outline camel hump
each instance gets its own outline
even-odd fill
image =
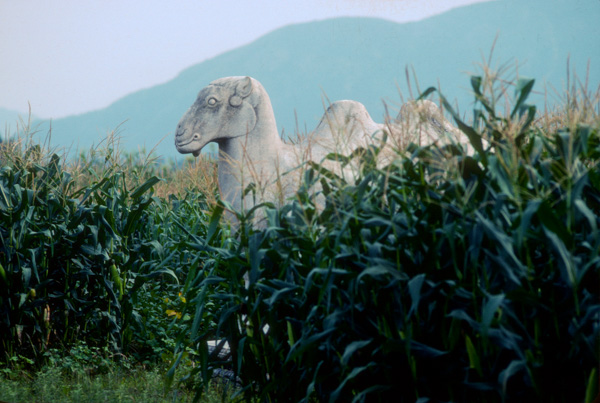
[[[376,130],[380,129],[380,125],[374,122],[364,105],[359,102],[351,100],[341,100],[333,103],[328,107],[321,120],[314,132],[317,137],[329,137],[332,133],[336,133],[343,131],[349,135],[358,131],[362,133],[372,134]]]
[[[333,103],[329,106],[312,134],[312,139],[316,148],[323,151],[323,153],[335,151],[347,155],[359,147],[363,147],[368,144],[375,134],[381,131],[383,126],[373,121],[365,106],[360,102],[349,100],[341,100]]]
[[[341,100],[333,103],[328,107],[322,119],[320,124],[329,120],[339,122],[340,125],[346,125],[355,120],[366,121],[372,121],[371,117],[363,104],[359,102],[351,100]]]

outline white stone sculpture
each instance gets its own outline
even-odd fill
[[[255,180],[270,182],[275,172],[279,172],[292,164],[293,158],[292,146],[283,142],[278,133],[270,100],[264,88],[255,80],[249,77],[227,77],[212,82],[205,88],[201,90],[195,102],[181,119],[177,127],[175,142],[177,149],[180,153],[193,153],[196,157],[205,145],[215,141],[219,147],[218,179],[222,198],[230,202],[236,211],[242,208],[241,190]]]
[[[405,105],[396,120],[387,124],[374,123],[363,104],[355,101],[337,101],[330,105],[316,129],[305,138],[295,144],[284,143],[279,135],[270,99],[263,86],[255,79],[248,77],[225,77],[212,82],[200,92],[196,100],[178,123],[174,144],[180,153],[190,153],[197,156],[208,143],[215,142],[219,145],[218,179],[222,198],[230,203],[238,211],[252,207],[255,201],[251,195],[241,198],[242,192],[250,183],[255,183],[259,196],[259,201],[272,201],[282,203],[298,189],[301,171],[298,167],[308,160],[321,163],[326,155],[332,151],[346,156],[356,149],[381,140],[385,129],[391,138],[388,144],[399,145],[409,132],[422,145],[434,143],[448,135],[459,137],[461,133],[445,120],[441,112],[432,101],[421,101]],[[332,161],[326,161],[327,167],[347,178],[354,174],[350,165],[343,170]],[[384,150],[383,156],[395,154]]]

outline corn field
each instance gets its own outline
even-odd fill
[[[164,376],[169,385],[188,385],[200,399],[223,368],[234,374],[235,399],[251,401],[482,401],[593,401],[598,394],[600,334],[600,121],[599,96],[576,85],[568,90],[561,109],[541,114],[527,102],[535,81],[526,79],[498,83],[486,72],[469,80],[476,101],[470,123],[434,88],[424,91],[422,97],[436,96],[476,151],[470,155],[458,145],[441,148],[410,144],[386,167],[377,167],[377,146],[352,155],[363,160],[357,183],[347,183],[317,163],[309,165],[299,192],[280,209],[268,202],[247,213],[237,212],[237,226],[223,219],[230,207],[218,198],[214,161],[204,158],[171,166],[146,156],[122,154],[112,142],[72,162],[26,136],[0,145],[0,358],[8,365],[12,356],[25,356],[42,366],[49,350],[71,346],[81,340],[137,362],[167,361],[172,367]],[[317,184],[325,203],[319,207],[312,194]],[[258,210],[265,218],[263,226],[251,225]],[[218,351],[227,343],[231,356],[224,360]],[[339,162],[350,158],[332,155]],[[208,344],[220,340],[215,350]]]

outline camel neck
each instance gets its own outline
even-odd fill
[[[220,154],[219,158],[218,171],[219,182],[223,197],[231,202],[233,207],[238,210],[243,206],[240,195],[242,190],[240,186],[245,187],[251,182],[260,181],[265,173],[269,175],[277,171],[280,155],[285,147],[278,133],[272,106],[267,94],[263,90],[257,94],[253,94],[249,100],[256,114],[256,123],[253,129],[246,135],[225,139],[218,142]]]

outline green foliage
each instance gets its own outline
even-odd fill
[[[471,157],[458,146],[441,149],[412,146],[384,169],[375,167],[377,148],[363,153],[363,170],[355,185],[341,185],[327,169],[317,165],[307,171],[304,190],[280,210],[263,206],[267,218],[264,227],[251,226],[252,215],[242,216],[235,236],[212,224],[205,235],[194,235],[187,245],[203,258],[201,270],[190,270],[185,285],[186,302],[182,312],[194,318],[177,348],[179,357],[186,357],[185,348],[195,347],[199,366],[193,371],[200,396],[216,368],[230,366],[242,381],[241,395],[263,401],[367,401],[571,401],[593,396],[599,357],[600,193],[600,121],[568,121],[551,133],[534,124],[535,108],[525,104],[534,80],[517,81],[514,106],[506,117],[496,114],[496,100],[482,87],[489,79],[474,76],[471,81],[477,101],[472,126],[462,121],[442,96],[442,101],[476,151]],[[223,361],[208,348],[207,339],[226,339],[232,351],[232,361]],[[319,182],[325,199],[324,206],[317,206],[307,189]],[[223,204],[214,209],[211,223],[218,222],[224,210]]]
[[[108,396],[103,383],[123,382],[108,399],[160,400],[153,388],[143,395],[147,384],[160,385],[156,372],[136,376],[137,365],[171,364],[166,381],[196,389],[196,394],[269,401],[501,401],[592,401],[597,394],[600,326],[600,173],[600,122],[596,98],[569,96],[565,111],[556,118],[547,114],[538,119],[534,108],[526,103],[534,80],[517,80],[512,105],[503,116],[496,111],[500,101],[493,91],[507,89],[485,76],[470,79],[476,101],[472,123],[467,123],[442,96],[441,101],[476,151],[470,156],[458,144],[441,149],[411,145],[386,167],[377,167],[377,147],[355,152],[351,157],[329,155],[338,162],[361,158],[360,174],[355,184],[346,184],[320,164],[309,164],[299,194],[278,210],[268,203],[237,217],[239,223],[231,229],[222,218],[236,215],[224,202],[213,203],[214,166],[210,163],[173,169],[133,154],[123,159],[111,144],[103,154],[93,153],[77,168],[38,145],[11,142],[0,145],[0,320],[1,400],[22,400],[96,400]],[[231,397],[231,388],[214,389],[213,374],[220,368],[231,369],[241,385]],[[163,197],[155,195],[154,189],[164,185],[159,175],[181,187]],[[19,379],[28,378],[23,395],[10,394]],[[226,341],[231,348],[231,360],[218,356]],[[179,185],[198,176],[195,187]],[[264,220],[256,227],[253,215],[259,212]],[[130,383],[122,372],[134,373]],[[221,341],[215,350],[207,343]]]
[[[10,402],[100,402],[109,401],[113,402],[130,401],[159,402],[192,402],[193,395],[187,390],[175,390],[165,391],[162,380],[162,372],[159,367],[152,370],[132,369],[123,370],[112,364],[109,371],[98,374],[79,373],[67,375],[61,367],[47,366],[36,372],[31,378],[22,376],[15,379],[8,379],[0,378],[0,400]],[[216,394],[216,390],[210,392],[208,398],[202,400],[208,402],[221,402],[215,397],[209,397]]]
[[[146,241],[143,247],[148,248],[148,260],[141,265],[147,273],[143,278],[160,280],[161,270],[169,270],[179,279],[185,279],[188,273],[198,269],[200,258],[192,249],[184,247],[189,238],[190,231],[201,236],[206,235],[208,217],[204,209],[209,209],[205,196],[200,193],[186,192],[181,199],[174,195],[170,195],[170,204],[164,201],[155,203],[151,222],[148,227],[148,231],[155,231],[154,235],[145,232]],[[188,323],[193,319],[189,314],[182,315],[182,307],[186,301],[184,296],[185,288],[184,284],[160,281],[149,281],[143,284],[132,300],[138,314],[133,336],[132,351],[138,360],[142,362],[158,360],[172,362],[173,348],[181,330],[189,327]]]
[[[186,215],[185,224],[193,228],[202,217],[199,204],[192,212],[191,205],[200,201],[201,197],[197,195],[181,202],[172,196],[172,209],[167,202],[152,195],[153,186],[159,182],[158,177],[132,174],[143,170],[125,170],[108,151],[103,164],[97,161],[87,168],[88,181],[80,188],[76,188],[78,173],[63,164],[57,154],[50,154],[37,145],[28,145],[21,150],[17,147],[3,149],[0,177],[0,331],[4,336],[0,344],[0,358],[5,359],[20,354],[43,362],[43,352],[50,348],[62,348],[82,339],[94,347],[107,347],[113,352],[124,352],[145,342],[147,334],[164,328],[171,318],[163,311],[149,327],[141,315],[154,302],[144,294],[150,289],[166,292],[184,276],[185,264],[193,258],[183,250],[181,255],[177,248],[181,236],[175,234],[177,227],[169,224],[169,216]],[[161,353],[173,350],[164,342]],[[138,299],[141,294],[145,305],[141,306]]]
[[[163,376],[165,369],[162,364],[149,366],[136,364],[134,360],[116,360],[113,353],[106,347],[90,347],[83,341],[75,344],[66,350],[51,348],[44,353],[46,364],[36,371],[31,371],[35,364],[33,360],[20,356],[11,357],[8,367],[0,370],[0,401],[15,402],[27,402],[31,401],[46,402],[130,401],[159,402],[188,402],[193,400],[193,391],[183,387],[167,389],[164,385]],[[213,384],[202,399],[203,402],[220,402],[224,392],[221,385]],[[183,376],[184,372],[180,371],[177,376]]]
[[[116,366],[114,362],[111,358],[111,354],[107,347],[89,347],[84,340],[71,346],[67,352],[56,349],[50,349],[43,355],[47,357],[48,366],[61,369],[62,373],[66,375],[74,375],[107,373]]]

